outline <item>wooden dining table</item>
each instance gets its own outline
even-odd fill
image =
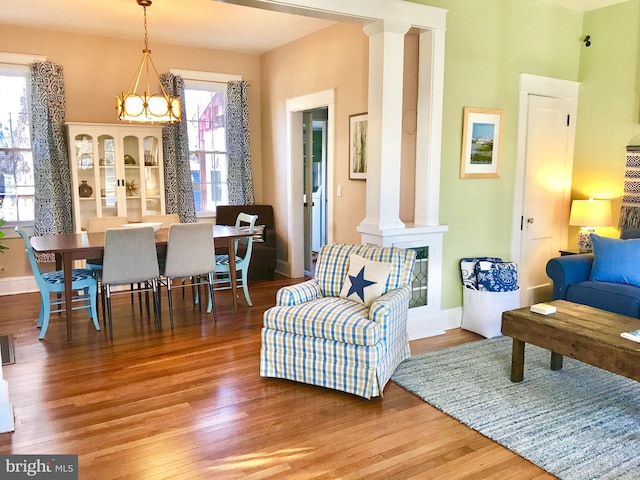
[[[84,232],[80,233],[39,236],[30,237],[31,245],[36,253],[55,253],[58,267],[64,270],[65,299],[72,299],[72,279],[73,261],[78,260],[102,257],[104,252],[104,233],[89,233]],[[234,226],[212,225],[212,241],[226,243],[229,252],[235,252],[234,243],[237,239],[252,236],[248,231]],[[235,255],[229,254],[229,264],[234,313],[237,313],[237,284]],[[166,250],[169,233],[169,229],[164,228],[155,233],[156,245],[159,252]],[[72,302],[65,300],[65,308],[67,327],[67,342],[72,340]]]

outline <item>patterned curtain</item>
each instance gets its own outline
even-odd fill
[[[182,122],[167,123],[163,128],[163,150],[165,194],[165,209],[167,214],[178,214],[182,223],[196,223],[196,215],[192,181],[190,167],[184,92],[184,80],[180,77],[167,72],[160,76],[163,86],[169,95],[181,97]]]
[[[35,187],[34,198],[34,235],[43,235],[69,233],[73,233],[72,202],[70,172],[65,131],[65,103],[63,70],[62,66],[48,62],[37,62],[31,65],[31,107],[32,143]],[[53,261],[53,254],[39,260]]]
[[[626,153],[626,164],[624,186],[624,192],[619,223],[619,229],[625,226],[629,227],[640,228],[640,146],[628,146]]]
[[[229,204],[233,205],[254,204],[255,198],[252,174],[252,167],[250,147],[248,98],[248,84],[244,81],[232,81],[227,83],[227,126],[228,174]]]

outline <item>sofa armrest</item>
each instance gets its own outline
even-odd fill
[[[593,261],[593,254],[578,254],[576,255],[569,255],[553,258],[548,261],[546,268],[546,273],[553,282],[553,300],[566,299],[567,292],[567,288],[570,284],[588,280]]]
[[[277,291],[276,298],[276,306],[292,306],[313,300],[321,297],[322,295],[318,284],[315,279],[313,279],[297,284],[283,287]]]

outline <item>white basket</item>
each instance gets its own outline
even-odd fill
[[[461,328],[474,332],[488,338],[492,338],[501,336],[501,326],[502,312],[519,308],[520,300],[520,296],[519,289],[507,292],[495,292],[479,291],[467,288],[463,288],[463,311]]]

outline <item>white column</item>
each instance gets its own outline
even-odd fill
[[[420,33],[418,81],[416,154],[415,187],[415,212],[414,221],[416,225],[423,225],[434,226],[439,224],[439,203],[440,169],[444,77],[444,54],[445,34],[444,30],[425,30]]]
[[[358,228],[358,232],[373,234],[390,229],[404,228],[404,224],[399,217],[402,117],[402,108],[404,48],[404,37],[411,25],[383,20],[367,25],[363,30],[369,37],[369,75],[368,108],[367,157],[366,216]]]

